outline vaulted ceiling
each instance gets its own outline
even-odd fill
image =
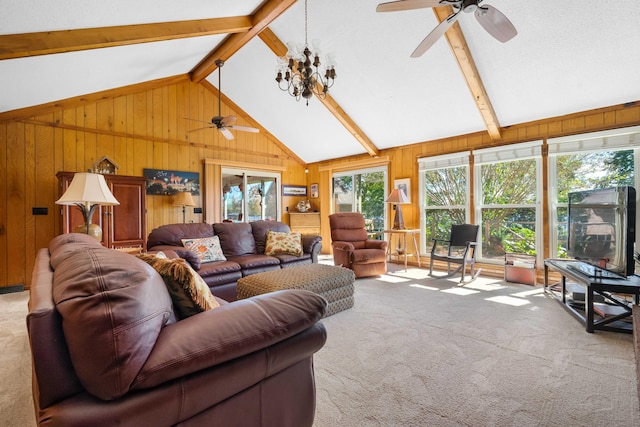
[[[377,0],[308,0],[308,39],[319,39],[323,52],[335,54],[337,78],[326,99],[311,98],[308,106],[279,90],[275,82],[276,58],[286,52],[285,42],[304,42],[304,0],[190,0],[178,2],[165,0],[113,1],[106,2],[27,0],[0,0],[0,113],[167,77],[188,74],[192,80],[218,84],[217,58],[227,61],[222,69],[222,92],[307,163],[365,153],[375,156],[383,149],[483,131],[499,142],[504,126],[640,100],[640,11],[635,0],[563,0],[485,0],[505,14],[519,31],[516,37],[503,45],[492,37],[467,13],[428,51],[419,58],[409,58],[412,51],[435,26],[450,13],[449,7],[376,14]]]

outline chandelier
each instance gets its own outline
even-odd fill
[[[277,75],[275,79],[280,89],[287,92],[298,101],[301,97],[306,99],[307,107],[309,98],[314,94],[323,100],[336,79],[335,64],[331,57],[327,55],[326,68],[323,76],[320,69],[321,63],[319,58],[320,54],[318,44],[315,40],[311,50],[307,41],[307,0],[305,0],[305,45],[299,46],[292,42],[286,43],[289,49],[286,55],[278,59]]]

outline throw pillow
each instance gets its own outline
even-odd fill
[[[136,256],[146,262],[158,272],[163,279],[171,296],[176,312],[181,319],[185,318],[204,311],[219,307],[219,303],[212,294],[208,286],[204,281],[189,265],[184,259],[180,258],[171,259],[161,258],[148,254],[141,254]]]
[[[267,233],[265,248],[265,255],[277,255],[286,254],[300,256],[303,254],[301,238],[301,234],[297,232],[292,232],[288,233],[284,232],[276,232],[269,230]]]
[[[190,239],[182,239],[182,242],[185,247],[195,253],[202,263],[217,261],[225,261],[226,259],[223,253],[218,236],[213,236],[213,237]]]

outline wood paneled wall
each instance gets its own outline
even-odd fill
[[[395,179],[411,178],[411,200],[419,201],[418,188],[419,180],[417,162],[418,158],[440,155],[536,140],[545,140],[556,137],[640,125],[640,101],[630,103],[512,126],[502,129],[502,140],[499,145],[492,141],[487,132],[466,135],[433,141],[426,141],[392,149],[381,150],[380,155],[389,159],[389,182],[390,188]],[[327,171],[343,169],[353,163],[362,169],[368,164],[377,165],[380,160],[366,155],[361,155],[329,161],[309,164],[309,183],[320,182],[320,198],[316,199],[322,213],[328,215],[331,203],[330,186],[331,174]],[[417,203],[403,206],[403,216],[406,227],[418,227],[420,223],[420,208]],[[323,222],[322,237],[325,242],[330,242],[330,232],[327,221]],[[545,172],[543,176],[543,200],[547,200],[547,177]],[[547,220],[544,220],[545,251],[548,246],[547,239],[549,233]],[[543,215],[548,215],[548,206],[543,203]],[[324,244],[323,252],[327,251],[331,244]],[[392,221],[394,211],[389,210],[389,214]]]
[[[272,165],[285,169],[283,183],[300,185],[306,184],[305,164],[264,129],[259,133],[234,132],[236,138],[229,142],[214,128],[186,134],[188,130],[206,125],[217,112],[217,90],[207,83],[193,84],[185,77],[155,83],[156,89],[141,85],[18,111],[0,114],[0,287],[23,284],[28,288],[37,249],[47,246],[50,240],[60,232],[60,213],[55,201],[59,197],[55,175],[59,171],[87,171],[101,156],[109,156],[119,167],[117,174],[141,176],[145,168],[199,172],[203,183],[203,160],[208,158]],[[182,221],[182,209],[172,206],[171,196],[147,196],[147,232],[160,225]],[[260,126],[223,96],[222,115],[237,115],[239,125]],[[201,222],[204,217],[187,208],[187,221]],[[47,207],[48,215],[32,216],[32,207]],[[295,206],[296,200],[284,199],[284,206]],[[194,198],[200,207],[205,205],[199,198]]]
[[[297,185],[320,183],[320,198],[311,200],[313,209],[318,209],[325,217],[330,207],[330,170],[344,168],[348,163],[377,164],[381,160],[365,155],[306,165],[264,128],[259,134],[237,132],[234,141],[228,141],[213,129],[186,134],[217,113],[217,90],[207,83],[192,84],[185,75],[171,78],[0,114],[0,287],[23,284],[28,288],[36,252],[60,232],[56,175],[58,171],[86,171],[98,159],[106,155],[119,165],[118,174],[141,176],[144,168],[167,169],[200,172],[203,181],[203,159],[215,159],[272,165],[284,168],[283,183]],[[640,103],[631,103],[504,128],[502,144],[507,144],[634,125],[640,125]],[[485,132],[435,141],[427,141],[380,152],[389,162],[389,180],[411,178],[412,200],[418,200],[417,158],[495,146]],[[181,208],[172,206],[169,196],[148,196],[147,232],[160,225],[182,221]],[[258,123],[222,95],[222,115],[235,114],[240,123],[260,128]],[[416,226],[419,222],[419,206],[403,207],[405,223]],[[324,253],[330,250],[330,237],[328,226],[323,222]],[[300,198],[284,197],[283,206],[293,209]],[[47,207],[48,215],[32,216],[32,207]],[[189,210],[187,220],[198,222],[203,218]],[[288,223],[288,215],[283,212],[283,220]],[[197,198],[199,206],[205,205]]]

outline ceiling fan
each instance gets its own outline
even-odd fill
[[[418,46],[410,56],[414,58],[418,57],[425,53],[457,20],[462,12],[475,14],[476,19],[485,30],[492,36],[501,42],[505,43],[517,35],[517,31],[509,19],[495,7],[488,5],[481,6],[482,0],[403,0],[378,4],[376,12],[386,12],[408,10],[446,6],[453,6],[454,12],[431,31],[427,36]]]
[[[210,125],[188,131],[188,133],[211,128],[217,128],[223,135],[226,139],[231,140],[235,138],[229,129],[258,133],[259,129],[251,127],[232,125],[237,119],[237,117],[232,115],[226,116],[221,116],[221,69],[224,64],[224,61],[219,59],[215,61],[218,68],[218,88],[219,92],[218,101],[218,115],[213,117]],[[193,118],[188,120],[194,120]],[[206,123],[205,121],[200,123]]]

